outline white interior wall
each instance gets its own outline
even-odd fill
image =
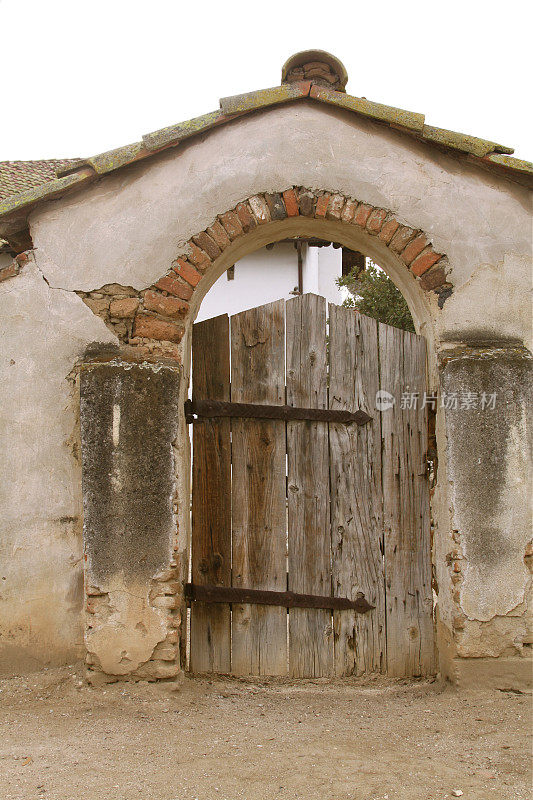
[[[283,298],[289,299],[298,282],[296,251],[292,243],[280,243],[270,250],[263,248],[244,257],[235,264],[234,279],[229,281],[225,272],[214,284],[203,299],[196,322],[226,313],[230,316],[245,310]]]
[[[309,248],[309,250],[317,249],[318,253],[317,294],[325,297],[327,301],[332,303],[341,304],[345,295],[336,284],[336,280],[342,275],[342,248],[335,249],[331,244],[329,247],[313,248]]]
[[[228,280],[226,272],[214,283],[202,302],[196,321],[201,321],[225,313],[232,315],[248,309],[280,299],[290,299],[298,285],[297,253],[293,243],[279,242],[271,249],[263,248],[241,259],[236,263],[233,280]],[[341,275],[342,261],[342,250],[331,247],[308,247],[304,245],[303,250],[303,293],[315,293],[323,296],[330,302],[341,303],[344,295],[334,282]]]

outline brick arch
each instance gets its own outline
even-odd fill
[[[266,193],[255,195],[223,214],[204,230],[192,236],[183,249],[185,254],[176,259],[165,274],[139,296],[139,303],[135,308],[129,343],[142,348],[158,342],[179,343],[184,335],[186,321],[190,315],[195,293],[202,292],[202,281],[208,280],[209,268],[231,244],[259,226],[289,218],[305,217],[342,223],[347,226],[355,226],[380,240],[400,261],[426,292],[438,293],[440,307],[453,290],[446,276],[447,261],[444,255],[434,250],[427,235],[421,231],[402,224],[389,211],[340,194],[294,187],[280,193]]]

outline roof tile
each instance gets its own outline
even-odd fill
[[[309,96],[322,102],[356,112],[368,117],[391,124],[395,124],[415,131],[422,132],[424,125],[424,115],[419,113],[411,112],[369,101],[364,98],[360,98],[336,91],[317,85],[313,85]]]
[[[220,109],[203,115],[147,134],[142,137],[143,144],[148,150],[153,151],[188,138],[196,134],[210,129],[227,121],[228,117]]]
[[[489,153],[497,152],[510,154],[514,152],[513,148],[508,148],[491,141],[456,132],[424,125],[422,135],[424,139],[430,141],[480,157],[483,157]]]
[[[310,81],[301,83],[285,84],[279,86],[224,98],[220,99],[220,106],[223,113],[227,115],[233,115],[255,110],[274,105],[309,96],[311,85]]]
[[[41,199],[51,199],[57,196],[65,193],[68,189],[94,179],[94,170],[87,167],[66,176],[52,180],[23,192],[0,200],[0,217],[8,214],[25,206],[32,204]]]
[[[514,150],[497,143],[460,133],[425,125],[424,115],[376,103],[327,88],[311,81],[299,82],[220,99],[221,109],[147,134],[138,142],[100,154],[88,159],[55,159],[40,161],[26,161],[0,162],[0,217],[4,217],[2,228],[3,232],[19,230],[26,214],[38,201],[59,196],[71,188],[89,182],[97,177],[150,156],[161,149],[178,145],[181,141],[226,123],[242,115],[279,104],[307,98],[351,111],[395,128],[407,130],[418,139],[465,153],[479,164],[508,175],[518,182],[530,184],[533,173],[533,163],[510,157]]]
[[[81,159],[52,159],[37,161],[10,161],[0,162],[0,200],[25,192],[55,179],[58,170],[75,167],[81,164]]]
[[[533,163],[503,154],[495,153],[490,153],[482,160],[511,170],[528,174],[533,174]]]

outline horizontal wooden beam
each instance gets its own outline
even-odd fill
[[[203,418],[226,417],[253,418],[292,420],[306,420],[330,422],[349,424],[354,422],[362,427],[373,418],[361,409],[354,412],[342,410],[307,408],[301,408],[284,405],[251,404],[209,400],[193,400],[185,401],[185,413],[187,423],[193,423]]]
[[[354,602],[347,598],[310,595],[288,592],[281,592],[209,585],[202,585],[187,583],[185,587],[185,598],[189,602],[244,604],[281,606],[287,608],[297,607],[336,610],[354,609],[359,613],[364,613],[374,608],[361,593]]]

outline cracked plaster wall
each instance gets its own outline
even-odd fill
[[[82,608],[83,604],[83,563],[81,513],[81,478],[77,426],[77,390],[72,372],[76,362],[91,342],[114,343],[115,337],[75,294],[49,287],[31,259],[16,278],[0,283],[0,405],[2,440],[0,454],[0,670],[6,672],[59,663],[81,657],[83,650]]]

